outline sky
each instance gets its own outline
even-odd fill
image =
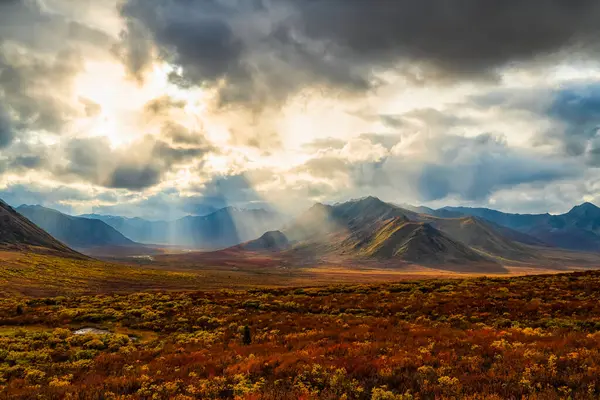
[[[370,195],[395,203],[480,206],[521,213],[565,212],[586,200],[600,205],[600,3],[595,0],[510,0],[487,2],[476,0],[408,0],[386,1],[339,0],[0,0],[0,197],[12,205],[39,204],[70,213],[96,213],[164,219],[190,214],[202,214],[227,206],[274,209],[295,214],[316,202],[335,202]]]

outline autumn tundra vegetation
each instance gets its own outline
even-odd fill
[[[510,398],[575,399],[600,397],[600,272],[587,271],[564,274],[502,278],[488,277],[406,281],[391,283],[293,288],[260,288],[241,291],[227,289],[198,292],[178,292],[166,291],[39,298],[13,296],[0,299],[0,399],[353,399],[391,400],[398,399],[506,399]],[[89,333],[80,328],[96,328]]]

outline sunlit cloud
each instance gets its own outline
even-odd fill
[[[502,15],[519,16],[518,22],[486,36],[488,13],[473,1],[454,21],[436,14],[440,24],[432,30],[421,6],[402,1],[370,10],[365,2],[316,2],[310,7],[295,0],[252,2],[217,0],[213,2],[170,0],[167,6],[160,0],[88,1],[47,0],[0,3],[0,193],[13,202],[45,201],[50,206],[82,212],[105,210],[139,215],[154,214],[162,201],[171,215],[185,214],[205,203],[211,206],[263,204],[294,213],[316,201],[335,201],[372,194],[391,201],[437,205],[465,203],[497,206],[511,211],[566,210],[575,202],[600,197],[600,188],[591,184],[597,172],[598,114],[595,110],[600,73],[594,36],[599,8],[591,4],[585,10],[548,4],[548,9],[534,10],[525,4],[494,5]],[[454,26],[471,13],[481,13],[480,37],[465,36]],[[516,41],[524,25],[538,30]],[[333,12],[340,18],[334,25],[324,17]],[[553,196],[553,190],[569,195]]]

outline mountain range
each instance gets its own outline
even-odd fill
[[[131,246],[137,244],[115,229],[102,221],[93,219],[71,216],[52,209],[47,208],[37,205],[31,206],[23,205],[15,209],[22,215],[59,240],[73,248],[82,250],[88,248],[106,246]]]
[[[0,247],[4,249],[13,250],[27,250],[51,252],[63,256],[80,258],[82,255],[74,251],[23,216],[7,204],[0,200]]]
[[[226,207],[209,214],[201,216],[189,216],[173,221],[151,221],[139,218],[130,218],[92,214],[81,215],[83,217],[99,220],[109,225],[131,239],[141,243],[177,245],[200,249],[217,249],[232,246],[255,238],[267,231],[278,229],[286,220],[284,216],[278,213],[261,209],[242,209],[231,207]]]
[[[574,207],[567,213],[558,215],[544,214],[511,214],[485,208],[447,207],[434,211],[435,216],[449,212],[479,217],[505,227],[521,232],[537,239],[542,242],[555,247],[575,250],[600,252],[600,208],[590,203],[585,203]]]
[[[447,219],[416,213],[382,201],[373,196],[334,205],[317,204],[281,230],[237,247],[249,251],[285,251],[289,253],[313,257],[339,256],[358,259],[396,260],[410,263],[429,264],[476,264],[488,266],[506,258],[523,260],[535,257],[536,251],[528,245],[532,243],[540,244],[535,239],[507,228],[500,227],[479,218],[467,217]]]
[[[39,206],[21,206],[14,210],[1,202],[0,239],[5,246],[39,246],[57,251],[74,252],[69,247],[77,249],[145,246],[138,243],[171,244],[206,250],[224,249],[255,252],[274,252],[312,260],[333,257],[360,260],[382,260],[421,264],[470,264],[485,265],[519,263],[544,263],[549,249],[600,253],[600,208],[586,202],[561,215],[541,214],[511,214],[484,208],[448,207],[437,209],[390,204],[372,196],[331,205],[318,203],[289,222],[281,214],[264,210],[247,210],[228,207],[204,216],[189,216],[173,221],[152,221],[136,218],[96,215],[72,216]]]

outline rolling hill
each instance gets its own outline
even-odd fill
[[[238,246],[241,249],[249,251],[281,251],[289,248],[291,244],[286,235],[279,231],[271,231],[267,232],[257,239],[249,241]]]
[[[436,228],[458,241],[491,256],[505,259],[525,261],[540,257],[537,250],[530,246],[535,245],[542,246],[542,242],[525,234],[514,231],[508,228],[496,225],[481,218],[469,216],[461,218],[437,218],[433,217],[429,219],[429,223]]]
[[[459,242],[454,240],[431,225],[426,223],[409,222],[399,219],[392,219],[385,222],[361,242],[356,244],[352,250],[358,255],[367,257],[384,258],[397,258],[407,261],[418,263],[437,264],[473,262],[487,262],[485,258]]]
[[[80,258],[84,257],[70,248],[33,223],[28,219],[17,212],[7,204],[0,200],[0,247],[11,250],[41,250],[68,257],[75,257]]]
[[[82,249],[105,246],[131,246],[137,244],[116,230],[102,221],[67,215],[55,210],[36,205],[34,206],[23,205],[17,208],[17,211],[45,230],[59,240],[74,248]]]

